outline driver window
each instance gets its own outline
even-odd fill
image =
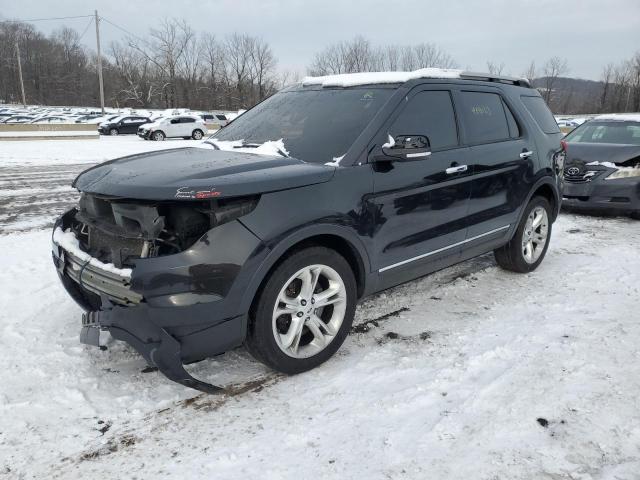
[[[410,98],[402,111],[394,121],[389,132],[392,137],[400,135],[424,135],[429,138],[431,150],[450,148],[458,145],[457,127],[450,93],[446,91],[422,91]]]

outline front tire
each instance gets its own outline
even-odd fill
[[[114,128],[112,128],[109,130],[109,134],[112,136],[116,136],[120,134],[119,133],[118,129]]]
[[[250,353],[257,359],[275,370],[288,374],[297,374],[314,368],[329,359],[338,349],[348,334],[352,324],[356,305],[356,283],[353,271],[346,260],[335,251],[322,247],[311,247],[289,254],[271,274],[257,296],[251,311],[249,328],[245,344]]]
[[[153,140],[156,141],[164,141],[165,139],[165,134],[161,131],[155,131],[157,132],[153,132],[152,137]]]
[[[548,248],[552,230],[551,215],[552,210],[547,198],[536,196],[528,204],[514,236],[509,243],[498,249],[494,250],[494,255],[498,265],[504,269],[520,273],[527,273],[536,269],[545,257]]]

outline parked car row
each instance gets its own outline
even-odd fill
[[[99,111],[83,108],[31,107],[0,106],[0,123],[13,124],[25,124],[29,123],[36,124],[76,123],[101,125],[107,123],[113,123],[118,118],[128,118],[127,124],[117,128],[110,127],[100,133],[111,134],[136,134],[139,126],[145,123],[156,121],[161,118],[170,118],[181,115],[192,116],[205,122],[209,129],[217,129],[223,127],[240,113],[191,111],[187,109],[143,110],[138,111],[129,109],[121,111],[111,111],[104,115]]]

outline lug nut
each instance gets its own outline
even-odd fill
[[[300,317],[304,316],[303,315],[303,312],[297,312],[297,316]]]
[[[306,306],[307,303],[306,300],[301,300],[301,304],[302,306]]]
[[[311,300],[311,304],[315,304],[315,300],[313,297]]]

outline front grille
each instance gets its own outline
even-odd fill
[[[140,294],[131,290],[130,278],[116,273],[101,269],[80,259],[68,251],[64,249],[64,262],[65,260],[64,272],[67,276],[83,288],[100,296],[104,295],[112,302],[122,305],[134,305],[140,303],[143,298]]]
[[[563,175],[564,181],[571,183],[586,183],[592,181],[602,173],[602,171],[594,170],[581,170],[576,173],[569,173],[570,168],[565,168]]]

